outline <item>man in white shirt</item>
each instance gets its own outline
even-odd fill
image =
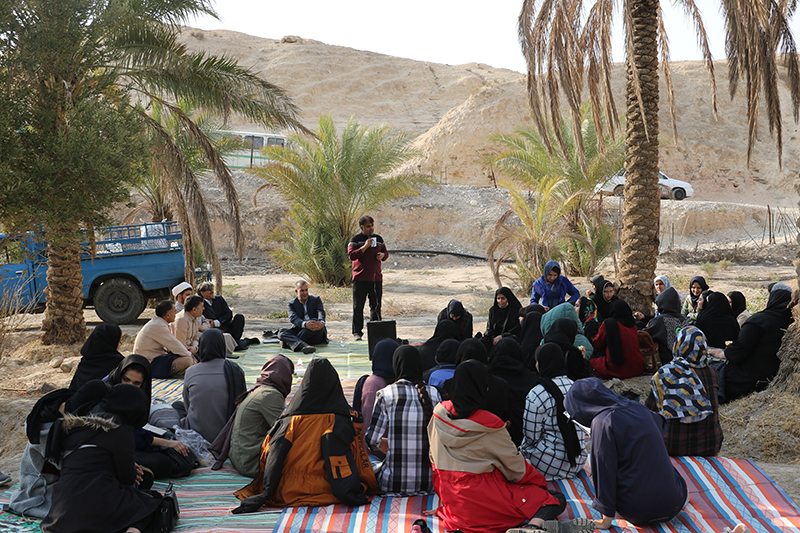
[[[195,363],[195,359],[183,343],[176,338],[170,330],[169,324],[175,321],[176,315],[175,307],[172,301],[164,300],[157,305],[155,311],[156,315],[137,334],[134,345],[134,353],[141,355],[148,359],[151,363],[152,377],[161,378],[182,375],[187,368]]]

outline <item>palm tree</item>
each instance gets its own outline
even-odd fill
[[[24,143],[55,132],[76,136],[81,135],[71,117],[84,106],[101,107],[106,115],[115,107],[120,118],[136,115],[139,127],[145,127],[172,181],[173,193],[180,182],[189,205],[196,205],[200,197],[200,186],[177,141],[147,111],[146,106],[155,102],[180,125],[186,136],[199,147],[224,192],[232,224],[234,249],[241,257],[244,247],[239,211],[239,201],[228,169],[207,136],[175,102],[188,100],[200,107],[224,115],[238,113],[267,127],[306,130],[298,123],[296,108],[282,90],[236,64],[232,59],[188,52],[178,41],[179,23],[200,13],[216,16],[208,0],[149,0],[110,2],[95,0],[21,0],[0,6],[0,71],[6,96],[4,119],[18,113],[3,125],[11,146],[3,149],[17,175],[30,171],[32,165],[21,162],[11,150],[16,142]],[[39,195],[16,194],[13,188],[29,186],[20,180],[9,180],[8,198],[28,198],[29,206],[4,212],[4,224],[18,228],[43,223],[50,243],[47,305],[43,322],[43,343],[72,343],[85,337],[80,294],[82,281],[78,248],[81,222],[91,227],[106,220],[104,214],[142,171],[120,160],[120,167],[106,173],[107,184],[84,189],[76,186],[85,182],[65,180],[70,173],[65,161],[53,160],[52,154],[31,150],[24,155],[50,161],[34,180],[50,176],[52,186],[39,191]],[[111,138],[96,127],[85,141],[112,148]],[[51,209],[49,195],[55,195],[51,202],[74,198],[63,211]],[[205,245],[211,242],[210,230],[198,223],[199,241]],[[131,162],[147,153],[139,144],[139,152],[128,154]],[[179,211],[185,208],[182,203],[174,204]],[[0,172],[0,176],[11,176],[11,172]]]
[[[581,135],[584,141],[586,166],[581,164],[571,124],[561,119],[558,126],[560,138],[564,139],[567,157],[560,151],[554,152],[548,151],[545,142],[534,127],[528,125],[517,128],[512,134],[497,134],[490,136],[490,141],[500,144],[505,149],[501,153],[484,159],[484,163],[520,180],[529,188],[534,188],[544,178],[554,178],[565,182],[567,196],[574,197],[575,201],[565,215],[570,232],[582,234],[591,244],[596,259],[600,260],[608,254],[611,249],[612,232],[602,220],[599,202],[590,201],[598,185],[622,167],[624,160],[623,137],[619,134],[615,139],[608,136],[599,139],[588,105],[583,105]],[[590,276],[596,265],[582,242],[563,238],[560,246],[566,257],[569,275]],[[549,131],[549,142],[552,146],[557,142],[555,132]],[[600,149],[601,143],[605,146],[605,150]]]
[[[424,178],[410,174],[395,174],[396,169],[417,154],[410,148],[411,136],[384,125],[366,128],[352,118],[339,135],[330,115],[321,117],[313,139],[293,135],[290,147],[270,147],[263,150],[272,162],[265,167],[252,170],[268,181],[254,193],[274,185],[290,203],[289,214],[275,235],[287,245],[274,255],[280,265],[317,283],[345,285],[350,283],[350,262],[347,256],[347,240],[357,231],[359,217],[395,198],[417,192],[417,186],[427,182]]]
[[[148,213],[153,222],[177,219],[181,224],[184,242],[185,274],[186,281],[194,285],[195,254],[195,235],[203,236],[198,244],[211,268],[214,279],[220,281],[222,276],[216,248],[210,234],[210,217],[202,189],[191,183],[187,183],[184,175],[172,166],[171,144],[165,144],[163,137],[157,136],[152,139],[154,148],[152,152],[150,170],[144,178],[135,186],[145,201],[126,215],[124,221],[132,220],[142,210]],[[205,154],[181,122],[173,114],[167,113],[161,103],[153,102],[149,115],[153,122],[159,124],[178,148],[191,172],[195,177],[206,176],[213,173]],[[221,155],[243,147],[234,137],[218,133],[221,125],[211,113],[201,112],[189,101],[181,101],[176,104],[183,115],[190,117],[192,121],[208,138],[214,149]]]
[[[592,263],[596,262],[594,250],[585,236],[572,230],[568,224],[569,214],[579,198],[579,194],[571,193],[567,180],[551,176],[545,176],[535,183],[530,196],[512,183],[505,180],[500,183],[510,191],[510,207],[495,223],[492,240],[487,250],[487,254],[497,286],[502,286],[502,271],[506,260],[514,258],[515,264],[509,268],[517,275],[520,290],[530,292],[533,282],[542,275],[546,262],[555,258],[560,258],[560,243],[565,240],[575,240],[583,243],[590,254]]]
[[[615,15],[621,16],[625,33],[627,75],[626,96],[626,177],[620,273],[621,290],[635,310],[648,310],[652,302],[652,280],[657,262],[660,201],[657,185],[658,157],[659,54],[661,58],[671,112],[673,95],[668,59],[669,49],[658,0],[630,0],[623,2],[608,0],[558,0],[551,2],[524,0],[517,27],[528,70],[528,94],[535,125],[543,136],[547,130],[546,123],[556,125],[563,92],[576,130],[579,123],[582,90],[587,87],[595,121],[604,113],[611,118],[605,127],[613,132],[618,114],[611,90],[611,27]],[[774,134],[780,160],[782,149],[782,130],[777,80],[779,59],[785,60],[796,121],[800,107],[800,65],[787,19],[794,14],[795,2],[778,2],[774,0],[752,0],[745,2],[722,1],[720,5],[725,19],[730,93],[734,95],[741,77],[745,78],[749,126],[748,159],[756,138],[758,105],[763,93],[770,132]],[[715,81],[707,35],[695,0],[679,0],[697,29],[698,39],[712,82],[712,107],[716,113]],[[555,145],[548,143],[547,149],[565,151],[564,139],[558,137]],[[584,147],[582,139],[578,138],[578,151],[583,162]],[[677,137],[674,113],[672,119],[673,134]],[[596,123],[597,131],[605,131],[602,124]]]

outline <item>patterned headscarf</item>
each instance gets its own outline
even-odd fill
[[[667,419],[680,419],[681,423],[692,423],[700,421],[713,413],[712,405],[703,383],[693,368],[706,366],[707,352],[707,345],[704,333],[694,326],[687,326],[678,332],[673,348],[673,360],[659,369],[652,379],[652,391],[660,408],[660,414]]]

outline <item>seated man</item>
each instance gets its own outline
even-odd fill
[[[297,352],[301,351],[305,354],[313,353],[316,349],[311,345],[328,343],[327,332],[325,325],[325,314],[321,298],[316,296],[310,296],[308,283],[303,280],[298,280],[295,285],[296,297],[288,303],[288,317],[293,326],[291,329],[281,329],[278,333],[278,339],[282,341],[282,347]]]
[[[202,314],[204,307],[204,301],[202,297],[196,295],[192,295],[185,299],[185,304],[182,310],[176,314],[176,318],[170,325],[170,330],[177,339],[184,344],[190,353],[196,354],[199,344],[199,318]]]
[[[208,327],[218,328],[225,333],[229,333],[237,343],[237,347],[235,351],[246,350],[250,344],[258,344],[258,339],[242,339],[245,321],[243,315],[239,314],[234,315],[227,303],[223,297],[214,295],[214,286],[212,282],[204,282],[199,286],[198,291],[199,295],[205,300],[205,304],[202,314],[208,321]]]
[[[179,313],[183,310],[185,301],[192,293],[192,287],[189,283],[184,281],[172,288],[172,293],[175,300],[176,313]]]
[[[152,370],[152,377],[164,378],[183,374],[186,369],[195,363],[195,359],[183,343],[176,338],[172,333],[169,326],[176,318],[175,306],[170,300],[163,300],[157,305],[155,311],[156,315],[140,330],[135,339],[133,352],[143,356],[150,361]]]

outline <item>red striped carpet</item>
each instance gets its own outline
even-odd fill
[[[690,503],[676,518],[667,523],[649,527],[637,527],[622,520],[615,520],[610,532],[615,533],[641,532],[646,533],[720,533],[727,527],[733,528],[739,522],[745,523],[752,533],[797,533],[800,529],[800,510],[772,480],[747,459],[685,457],[672,459],[687,483],[690,493]],[[275,533],[291,532],[296,533],[325,531],[348,532],[374,532],[389,533],[410,531],[412,521],[422,517],[421,510],[435,508],[438,504],[437,496],[419,497],[408,498],[375,498],[370,505],[360,508],[335,505],[322,508],[296,508],[284,510],[275,529]],[[569,505],[560,519],[587,516],[600,519],[599,513],[591,508],[593,496],[592,482],[586,471],[575,479],[550,483],[550,488],[565,493]],[[438,519],[427,517],[428,526],[435,532],[442,532]]]

